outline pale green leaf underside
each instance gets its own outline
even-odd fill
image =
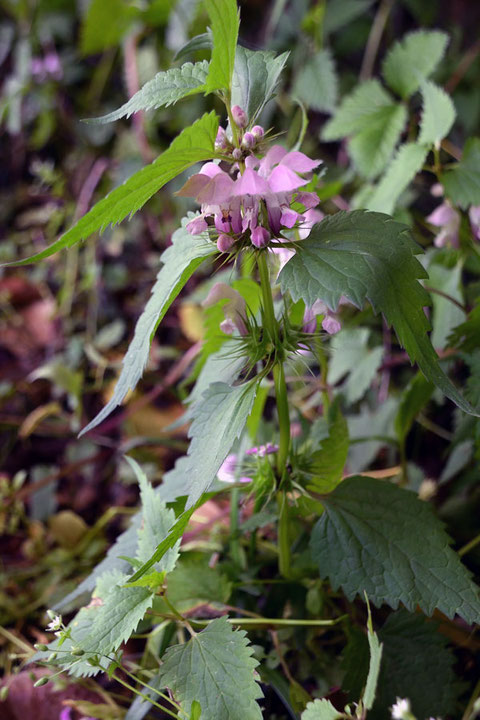
[[[423,101],[423,108],[420,129],[420,133],[418,139],[418,144],[438,144],[442,139],[448,135],[456,117],[455,107],[451,99],[443,89],[430,81],[426,81],[422,83],[421,89]]]
[[[423,80],[429,77],[443,57],[448,41],[448,37],[444,32],[420,30],[409,33],[392,47],[385,58],[382,69],[383,75],[388,85],[403,98],[407,98],[418,90]]]
[[[318,52],[302,66],[295,78],[292,95],[302,101],[306,106],[318,111],[331,112],[336,107],[338,92],[338,81],[332,56],[328,48]]]
[[[124,104],[120,108],[101,117],[88,119],[87,123],[98,124],[103,124],[115,121],[123,117],[129,118],[134,112],[150,110],[170,106],[183,98],[204,91],[208,70],[208,61],[205,60],[194,64],[187,62],[179,68],[172,68],[166,71],[157,73],[153,79],[148,82]]]
[[[421,170],[428,152],[428,147],[414,143],[407,143],[400,147],[384,175],[366,203],[367,209],[388,213],[392,213],[401,194],[415,177],[417,173]]]
[[[310,235],[298,245],[296,254],[287,262],[279,276],[282,292],[290,292],[294,301],[303,299],[308,306],[320,298],[332,309],[336,309],[343,294],[360,309],[367,299],[376,312],[382,312],[389,324],[393,326],[401,345],[407,350],[412,362],[416,362],[426,377],[465,412],[474,413],[472,409],[442,370],[427,333],[430,327],[423,308],[431,303],[429,296],[417,279],[426,277],[426,272],[415,257],[422,249],[413,241],[407,226],[394,221],[387,215],[355,210],[351,213],[341,212],[326,218],[314,227]]]
[[[465,209],[472,205],[480,205],[480,138],[469,138],[466,143],[463,152],[461,161],[442,175],[441,180],[447,195],[455,205]]]
[[[217,382],[211,385],[203,396],[203,401],[196,404],[192,411],[193,421],[189,431],[191,442],[187,456],[180,458],[173,469],[164,476],[164,483],[168,492],[177,487],[177,496],[188,495],[186,508],[191,508],[213,482],[221,465],[244,428],[256,395],[257,383],[251,382],[233,387],[223,383]]]
[[[204,4],[211,22],[212,37],[213,43],[212,55],[206,82],[206,91],[211,92],[218,90],[230,90],[236,50],[239,25],[239,13],[236,0],[205,0]]]
[[[97,416],[81,431],[82,435],[100,424],[114,409],[120,405],[129,391],[135,388],[143,373],[148,360],[152,336],[171,304],[195,270],[206,258],[215,252],[215,246],[204,235],[192,236],[183,226],[172,235],[172,245],[162,254],[163,265],[159,273],[150,298],[137,323],[133,339],[122,362],[122,370],[110,400]]]
[[[301,720],[340,720],[345,716],[335,708],[329,700],[323,699],[317,699],[312,702],[308,703],[305,710],[301,716]]]
[[[62,249],[70,247],[98,231],[102,232],[110,224],[114,225],[137,212],[156,192],[168,182],[197,162],[214,157],[214,144],[218,126],[218,119],[215,112],[204,115],[191,126],[183,130],[166,151],[151,164],[143,168],[101,200],[69,230],[50,246],[28,258],[7,264],[17,266],[35,262],[50,256]]]
[[[372,383],[381,364],[384,351],[382,347],[369,348],[368,343],[370,332],[367,328],[350,328],[342,330],[331,338],[330,349],[331,354],[328,371],[328,384],[335,385],[346,375],[346,381],[342,384],[341,390],[350,404],[360,400]]]
[[[232,81],[232,105],[239,105],[246,113],[250,124],[252,124],[261,112],[266,103],[274,96],[279,80],[282,71],[290,53],[286,52],[278,56],[270,51],[253,51],[237,45]]]
[[[378,680],[381,666],[382,655],[383,647],[380,643],[376,634],[369,625],[368,632],[368,641],[370,653],[370,658],[369,669],[363,697],[363,702],[364,706],[368,711],[372,708],[375,700]]]
[[[372,118],[385,111],[385,109],[394,106],[393,98],[382,86],[378,80],[372,79],[361,84],[343,99],[335,114],[324,127],[322,134],[322,138],[327,141],[340,139],[346,136],[350,136],[365,129],[369,124]]]
[[[450,540],[428,504],[418,499],[414,493],[377,479],[356,476],[345,479],[330,495],[324,497],[325,512],[315,526],[311,538],[311,549],[322,577],[329,577],[334,588],[341,586],[350,600],[357,594],[366,592],[370,600],[379,606],[385,602],[395,609],[401,602],[412,613],[418,604],[428,616],[437,608],[452,619],[456,613],[469,623],[478,622],[480,618],[480,601],[479,590],[472,580],[469,572],[462,564],[458,556],[450,547]]]
[[[162,658],[163,663],[160,669],[162,683],[171,690],[185,712],[190,712],[193,701],[200,702],[203,717],[218,720],[262,720],[262,713],[256,700],[264,696],[254,677],[254,670],[258,663],[252,656],[253,650],[249,644],[244,631],[233,629],[224,616],[213,621],[202,631],[183,644],[169,648]]]
[[[142,510],[142,522],[138,532],[138,542],[136,552],[136,559],[143,563],[149,560],[160,543],[168,534],[175,522],[175,512],[171,509],[167,509],[165,502],[161,497],[159,493],[154,490],[142,469],[134,459],[127,456],[125,458],[136,475],[140,487]],[[158,572],[164,571],[170,573],[175,567],[179,554],[180,540],[174,546],[165,553],[159,562],[155,564],[154,570]]]

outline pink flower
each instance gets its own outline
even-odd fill
[[[247,335],[247,330],[245,322],[246,312],[246,304],[244,299],[239,292],[224,283],[220,282],[215,284],[202,304],[205,307],[211,307],[224,298],[230,301],[225,303],[222,308],[225,316],[225,320],[220,325],[221,330],[227,334],[233,334],[236,330],[241,335]]]
[[[269,442],[265,444],[258,447],[254,446],[246,451],[246,455],[257,455],[262,458],[269,454],[272,454],[278,452],[279,446]]]
[[[238,459],[236,454],[229,454],[221,466],[217,473],[217,477],[219,481],[227,483],[233,483],[237,482],[246,483],[251,482],[252,478],[245,476],[236,477],[238,469]]]
[[[476,240],[480,240],[480,206],[471,206],[469,210],[469,218],[472,232]]]
[[[426,218],[427,222],[437,227],[441,228],[440,232],[436,235],[434,242],[435,246],[440,248],[449,245],[455,247],[459,247],[459,231],[461,218],[459,213],[447,202],[443,202]]]
[[[315,332],[316,326],[316,317],[323,314],[322,327],[328,334],[335,334],[341,330],[341,324],[336,314],[330,310],[324,302],[320,300],[316,300],[314,304],[306,307],[303,320],[303,328],[304,332],[309,333]],[[340,304],[344,304],[348,302],[345,298],[340,298]]]

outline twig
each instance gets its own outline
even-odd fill
[[[465,305],[452,296],[445,292],[436,288],[426,285],[424,285],[425,290],[429,292],[434,293],[448,300],[454,304],[466,314],[468,311]]]
[[[477,40],[472,47],[467,50],[454,72],[445,85],[445,91],[451,94],[456,88],[480,52],[480,40]]]
[[[360,81],[368,79],[372,74],[376,57],[380,43],[386,24],[390,12],[394,4],[395,0],[383,0],[380,4],[370,31],[363,59],[359,77]]]

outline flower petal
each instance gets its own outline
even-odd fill
[[[309,172],[322,163],[322,160],[313,160],[311,159],[303,153],[298,151],[290,151],[280,160],[280,164],[288,166],[292,171],[303,173]]]
[[[268,179],[270,188],[273,193],[292,191],[308,183],[307,180],[302,179],[286,165],[279,165],[273,169]]]
[[[246,195],[263,196],[269,193],[269,186],[264,178],[261,177],[256,171],[251,168],[246,168],[244,173],[236,180],[234,189],[232,194],[238,196]]]

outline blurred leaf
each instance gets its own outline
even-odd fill
[[[89,118],[87,122],[93,124],[103,124],[115,121],[123,117],[128,117],[139,111],[157,109],[161,107],[169,107],[185,97],[204,91],[209,65],[207,61],[202,61],[194,64],[187,62],[179,68],[172,68],[164,72],[159,72],[125,103],[120,108],[101,117]]]
[[[347,423],[340,410],[340,404],[337,400],[330,408],[328,415],[328,437],[321,440],[321,448],[308,454],[306,465],[303,469],[308,472],[310,476],[307,481],[307,489],[317,493],[327,493],[334,489],[342,479],[342,473],[347,457],[349,444],[348,429]]]
[[[408,186],[422,168],[428,153],[428,148],[414,143],[408,143],[401,145],[388,168],[366,203],[366,207],[370,210],[375,210],[391,214],[395,208],[397,201],[401,194]]]
[[[383,347],[379,346],[372,349],[367,346],[370,332],[367,328],[346,328],[333,336],[330,342],[331,356],[328,371],[328,383],[334,385],[346,375],[348,376],[341,389],[345,395],[348,403],[352,404],[360,399],[368,389],[373,381],[382,362],[384,352]]]
[[[288,51],[277,56],[271,51],[253,51],[238,45],[236,51],[232,82],[232,105],[238,105],[246,112],[249,123],[252,125],[268,101],[274,97],[281,73],[289,56]]]
[[[407,34],[390,49],[383,63],[382,69],[383,75],[388,85],[404,99],[409,97],[418,90],[423,80],[430,76],[444,55],[448,41],[448,37],[445,33],[438,31],[419,30]]]
[[[81,30],[81,52],[85,55],[101,52],[107,49],[116,47],[132,24],[139,15],[138,9],[133,5],[125,0],[91,0]]]
[[[352,22],[358,17],[364,15],[370,6],[373,4],[374,0],[335,0],[335,2],[328,2],[326,6],[323,24],[325,34],[333,33]]]
[[[410,491],[401,489],[387,482],[366,477],[356,476],[345,479],[331,494],[322,497],[325,511],[313,529],[311,540],[311,550],[322,577],[329,577],[334,590],[341,586],[350,601],[355,595],[366,592],[370,600],[378,606],[386,602],[395,609],[402,602],[412,613],[418,604],[428,616],[437,608],[451,618],[457,614],[469,623],[478,622],[480,615],[479,589],[471,579],[471,574],[449,546],[451,541],[430,506]]]
[[[212,39],[211,32],[207,30],[207,32],[197,35],[192,38],[181,48],[177,51],[173,59],[177,61],[200,50],[208,49],[212,49]]]
[[[396,433],[400,443],[403,444],[419,412],[423,409],[430,399],[434,390],[434,385],[427,380],[419,371],[410,382],[406,389],[403,391],[394,423]]]
[[[189,713],[195,700],[200,703],[204,717],[216,720],[261,720],[262,714],[256,700],[264,695],[255,680],[253,672],[258,663],[252,657],[253,651],[246,638],[246,633],[241,630],[233,630],[225,616],[212,621],[202,632],[196,634],[186,643],[169,648],[163,656],[160,671],[162,681],[174,694],[185,712]]]
[[[417,363],[425,376],[466,412],[475,414],[473,409],[457,390],[443,371],[428,336],[429,324],[423,309],[431,300],[417,279],[425,277],[425,272],[415,256],[420,250],[412,238],[407,227],[384,214],[360,211],[342,212],[329,216],[313,227],[309,237],[300,242],[294,256],[286,263],[279,276],[283,293],[289,292],[294,300],[303,299],[308,306],[320,298],[334,311],[337,307],[342,293],[359,308],[367,298],[376,312],[383,312],[388,323],[393,326],[401,345],[406,349],[411,360]]]
[[[136,325],[134,337],[123,360],[121,373],[112,396],[104,408],[82,431],[80,435],[85,434],[98,425],[121,403],[129,391],[135,388],[141,377],[148,360],[152,337],[171,304],[198,266],[215,251],[215,246],[204,235],[192,236],[183,226],[172,235],[172,244],[162,255],[163,266],[158,274],[151,296]]]
[[[205,0],[204,4],[210,19],[211,25],[213,45],[212,54],[206,85],[206,92],[210,93],[219,90],[230,91],[236,51],[239,25],[239,11],[235,0]]]
[[[452,169],[448,170],[441,175],[441,181],[445,189],[445,193],[449,197],[453,204],[465,209],[472,205],[480,205],[480,138],[469,138],[466,142],[463,151],[461,161],[456,164]]]
[[[371,710],[375,700],[381,664],[383,649],[383,645],[379,643],[378,637],[373,628],[370,607],[367,599],[368,616],[367,633],[370,655],[369,669],[365,687],[362,699],[365,710]]]
[[[181,560],[173,572],[168,575],[167,597],[177,610],[182,613],[190,612],[197,607],[210,603],[227,603],[232,591],[232,584],[225,575],[216,568],[209,568],[207,559],[187,558]]]
[[[480,302],[476,301],[475,305],[470,311],[465,321],[455,327],[451,332],[448,338],[448,346],[458,348],[465,352],[471,352],[480,346]]]
[[[448,135],[455,120],[456,115],[455,108],[451,99],[443,89],[439,87],[431,81],[424,81],[421,86],[423,102],[423,106],[418,143],[427,145],[430,144],[438,145],[442,139]]]
[[[431,293],[433,309],[431,341],[435,348],[442,349],[446,347],[447,339],[453,330],[465,320],[465,312],[448,298],[436,293]],[[462,283],[461,279],[463,267],[463,263],[459,263],[451,268],[447,268],[437,263],[430,263],[428,267],[429,278],[427,283],[429,287],[437,289],[456,300],[462,305],[464,301],[462,294]]]
[[[339,711],[333,706],[329,700],[323,699],[317,699],[308,704],[306,709],[301,716],[301,720],[340,720],[345,717],[343,713]]]
[[[469,464],[472,459],[474,447],[472,438],[459,443],[459,444],[454,447],[440,476],[439,481],[440,484],[445,483],[454,477]]]
[[[88,530],[88,526],[80,516],[70,510],[64,510],[49,518],[49,527],[52,534],[58,543],[63,547],[69,549],[74,549],[78,544]]]
[[[325,49],[318,52],[303,64],[295,78],[292,90],[292,95],[297,97],[308,107],[321,112],[332,112],[337,103],[338,81],[332,56],[329,50]]]
[[[169,148],[152,163],[138,171],[120,186],[116,188],[101,200],[72,227],[54,243],[42,251],[26,259],[5,264],[17,266],[39,261],[64,248],[70,247],[87,238],[96,231],[102,232],[110,224],[114,225],[122,221],[127,215],[131,217],[136,212],[166,183],[197,162],[214,157],[214,143],[218,126],[218,119],[215,112],[204,115],[191,126],[186,128],[174,139]]]

